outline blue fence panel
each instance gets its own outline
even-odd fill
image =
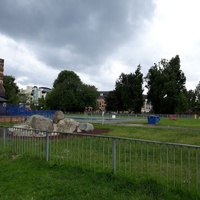
[[[27,109],[24,105],[16,106],[10,105],[8,106],[7,107],[7,115],[13,115],[11,116],[15,115],[28,117],[36,114],[41,115],[48,118],[52,118],[56,111],[57,110],[31,110]]]

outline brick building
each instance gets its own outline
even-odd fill
[[[4,60],[2,59],[0,59],[0,115],[5,115],[6,113],[7,102],[5,94],[5,89],[3,85],[4,69]]]

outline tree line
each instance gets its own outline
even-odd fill
[[[106,111],[127,111],[137,113],[141,113],[141,108],[144,102],[144,97],[143,93],[144,91],[143,84],[147,89],[147,98],[153,107],[152,113],[167,114],[193,112],[200,112],[200,83],[197,85],[195,90],[187,90],[185,85],[186,83],[186,77],[183,71],[181,70],[180,59],[178,55],[177,55],[169,60],[163,59],[157,63],[153,64],[148,71],[147,75],[144,77],[141,71],[142,66],[138,65],[135,71],[129,74],[121,73],[115,84],[114,90],[110,91],[105,99],[106,103]],[[45,109],[57,109],[64,111],[82,112],[86,107],[90,106],[97,109],[96,101],[98,97],[97,87],[83,83],[78,75],[74,71],[63,70],[58,75],[53,84],[53,88],[47,95],[45,99],[39,99],[39,107],[43,107]],[[19,97],[19,89],[15,82],[15,77],[6,75],[4,78],[4,86],[7,98],[10,104],[16,104],[25,102],[27,100]]]
[[[55,110],[61,110],[65,112],[67,111],[72,112],[83,112],[86,107],[96,107],[96,101],[98,97],[98,92],[95,86],[88,85],[83,83],[77,74],[72,71],[62,70],[58,75],[53,84],[52,90],[47,94],[45,99],[40,97],[38,100],[37,110],[39,108]],[[8,103],[14,105],[19,105],[19,103],[26,103],[28,96],[21,96],[19,88],[15,82],[15,77],[6,75],[4,77],[4,86],[6,93],[6,98],[8,99]],[[30,102],[30,106],[32,109],[36,109],[34,102]]]
[[[150,67],[146,76],[144,78],[141,72],[141,66],[139,65],[134,73],[126,74],[122,73],[119,78],[116,82],[114,90],[110,92],[106,99],[107,105],[107,109],[110,110],[119,111],[124,110],[136,113],[140,113],[144,101],[143,88],[142,86],[144,82],[147,89],[147,99],[151,104],[153,108],[152,112],[158,114],[158,113],[163,114],[186,113],[196,112],[200,112],[200,84],[198,84],[195,90],[191,90],[187,91],[185,84],[186,84],[186,77],[184,73],[181,69],[180,63],[180,59],[178,55],[171,58],[171,60],[162,59],[157,63]]]

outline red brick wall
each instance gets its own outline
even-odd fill
[[[23,116],[0,116],[0,123],[13,122],[21,122],[25,121],[25,117]]]

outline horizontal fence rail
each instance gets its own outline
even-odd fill
[[[0,133],[0,140],[2,144],[2,148],[11,150],[14,154],[24,154],[24,153],[46,159],[46,161],[59,161],[61,160],[75,166],[82,166],[96,171],[101,170],[108,171],[112,171],[116,174],[123,174],[137,178],[145,177],[154,178],[164,183],[168,187],[178,187],[200,194],[199,188],[200,180],[199,170],[200,154],[200,146],[179,144],[135,139],[116,137],[104,136],[88,134],[51,132],[46,131],[14,128],[1,128]]]

